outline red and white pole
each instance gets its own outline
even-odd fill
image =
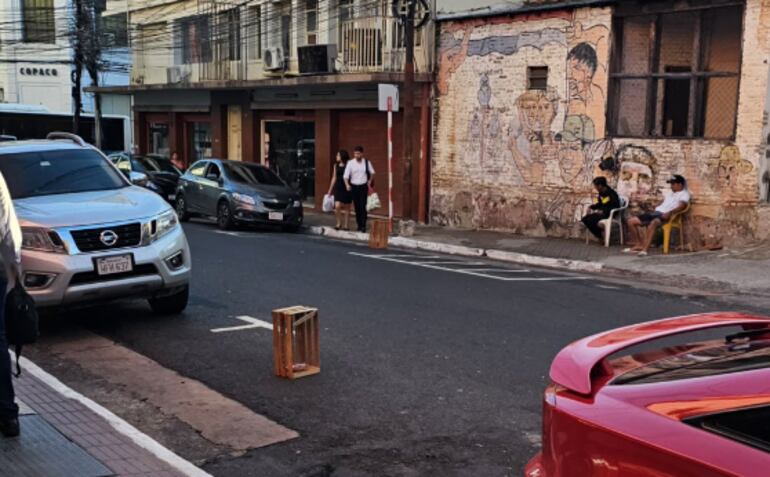
[[[392,232],[393,209],[393,199],[392,195],[393,183],[393,174],[392,165],[393,153],[392,130],[393,104],[393,97],[387,97],[387,124],[388,132],[387,130],[388,142],[388,225],[389,232]]]

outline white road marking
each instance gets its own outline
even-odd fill
[[[485,262],[477,262],[455,261],[447,260],[445,261],[415,261],[415,263],[427,264],[432,265],[461,265],[476,266],[485,265]]]
[[[25,371],[31,374],[65,397],[79,402],[87,408],[107,421],[109,425],[119,433],[123,435],[140,447],[146,450],[184,475],[192,477],[211,477],[213,476],[180,457],[159,443],[107,409],[95,402],[70,388],[25,357],[21,357],[20,362]]]
[[[235,318],[250,324],[244,325],[212,329],[210,331],[214,333],[237,331],[260,328],[271,330],[273,329],[272,323],[261,320],[245,315],[235,317]]]
[[[557,281],[580,280],[589,280],[591,277],[573,276],[543,277],[505,277],[476,272],[465,269],[450,268],[419,261],[411,261],[395,258],[391,255],[376,255],[353,252],[347,252],[351,255],[402,264],[409,265],[431,269],[451,272],[461,274],[509,282],[512,281]],[[410,257],[421,257],[414,255]]]
[[[472,268],[468,269],[463,269],[463,270],[476,272],[499,273],[530,273],[532,270],[524,269],[509,269],[487,268]]]

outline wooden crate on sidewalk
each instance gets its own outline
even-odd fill
[[[320,367],[319,330],[318,309],[300,306],[273,310],[273,338],[274,372],[276,376],[291,379],[295,379],[319,373]]]
[[[371,222],[371,227],[369,237],[369,248],[376,249],[386,249],[388,245],[389,229],[389,224],[387,220],[376,219]]]

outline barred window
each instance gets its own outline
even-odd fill
[[[123,48],[128,47],[128,13],[120,13],[117,14],[106,16],[102,18],[103,44],[108,48]]]
[[[53,0],[23,0],[22,7],[23,41],[27,43],[48,43],[52,44],[56,42],[55,20]]]
[[[647,8],[619,6],[614,19],[614,42],[611,64],[608,126],[612,135],[623,137],[667,137],[725,139],[734,138],[736,126],[741,50],[743,8],[740,4],[720,7],[694,7],[682,12],[669,8],[654,12]]]
[[[212,58],[212,53],[209,16],[199,15],[201,16],[190,17],[180,20],[178,24],[178,34],[180,45],[179,52],[181,56],[179,63],[186,64],[211,62]]]
[[[252,60],[261,59],[262,57],[262,15],[261,6],[250,6],[248,10],[247,31],[248,58]]]

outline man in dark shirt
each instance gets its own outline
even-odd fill
[[[593,180],[593,184],[598,194],[596,201],[589,207],[591,211],[587,215],[582,218],[582,223],[601,241],[603,232],[599,224],[601,220],[609,218],[610,214],[612,210],[620,207],[620,201],[616,192],[608,186],[607,181],[605,177],[597,177]]]

